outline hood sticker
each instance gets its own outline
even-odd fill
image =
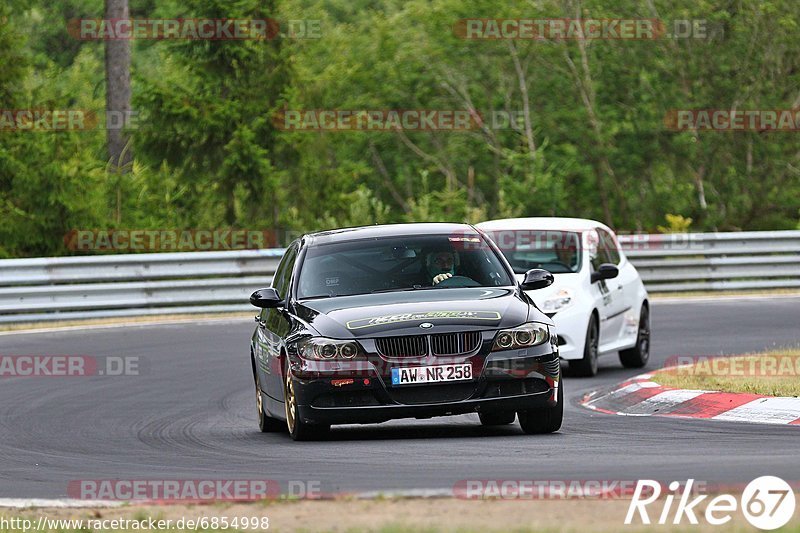
[[[433,320],[451,319],[474,320],[498,320],[502,317],[499,312],[479,311],[430,311],[428,312],[405,313],[353,320],[347,322],[346,327],[351,330],[359,329],[396,323],[424,320],[428,321]]]

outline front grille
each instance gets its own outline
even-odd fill
[[[425,335],[419,335],[417,336],[408,336],[388,337],[376,339],[376,345],[380,354],[386,357],[419,357],[427,354],[427,340]]]
[[[435,356],[455,356],[471,354],[479,348],[482,339],[481,332],[457,332],[431,335],[430,339],[431,351]],[[393,358],[406,357],[420,357],[428,354],[428,336],[424,335],[412,336],[385,337],[376,339],[376,345],[379,353],[384,356]]]
[[[433,354],[439,356],[454,356],[468,354],[474,352],[478,347],[481,341],[481,336],[480,332],[467,332],[465,333],[448,333],[431,335],[431,346]]]

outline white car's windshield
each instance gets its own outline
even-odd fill
[[[554,230],[503,230],[486,232],[496,243],[517,274],[522,274],[531,269],[540,268],[547,270],[554,274],[565,273],[575,273],[580,271],[582,262],[581,237],[580,233]]]

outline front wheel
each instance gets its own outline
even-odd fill
[[[585,339],[583,358],[578,360],[571,360],[569,363],[569,369],[573,375],[587,377],[591,377],[596,375],[598,371],[599,339],[599,325],[596,317],[593,314],[590,318]]]
[[[643,305],[640,316],[636,345],[632,348],[619,351],[619,357],[622,365],[627,368],[641,368],[645,366],[649,360],[650,338],[650,333],[649,310],[647,306]]]
[[[557,403],[555,406],[523,411],[518,412],[520,424],[525,434],[544,434],[556,432],[560,429],[563,419],[563,404],[564,400],[563,391],[563,380],[560,379],[557,394]]]
[[[302,441],[317,440],[323,438],[328,432],[331,426],[311,424],[302,420],[299,414],[293,379],[287,365],[285,372],[285,382],[284,393],[286,417],[287,425],[289,433],[293,440],[298,441]]]
[[[285,430],[286,428],[285,424],[281,421],[267,415],[264,406],[263,397],[258,374],[255,368],[255,363],[253,360],[253,366],[256,396],[256,402],[258,421],[260,431],[264,433],[273,432],[280,432]]]

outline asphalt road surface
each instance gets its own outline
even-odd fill
[[[329,442],[294,443],[286,434],[261,434],[257,428],[248,347],[253,321],[241,320],[101,329],[0,336],[0,355],[63,354],[141,357],[142,376],[0,378],[0,497],[66,497],[68,481],[90,479],[274,479],[285,485],[290,481],[318,481],[323,492],[425,489],[449,489],[461,479],[626,480],[649,478],[665,481],[693,479],[738,484],[762,475],[777,475],[789,480],[800,480],[800,428],[781,426],[644,417],[621,417],[594,413],[577,405],[585,392],[621,381],[640,372],[623,369],[614,355],[602,358],[599,377],[565,379],[568,404],[562,429],[557,435],[525,436],[517,424],[497,429],[480,427],[477,415],[389,422],[378,425],[334,427]],[[669,355],[715,355],[800,345],[800,298],[762,298],[730,301],[653,304],[652,368],[658,368]]]

